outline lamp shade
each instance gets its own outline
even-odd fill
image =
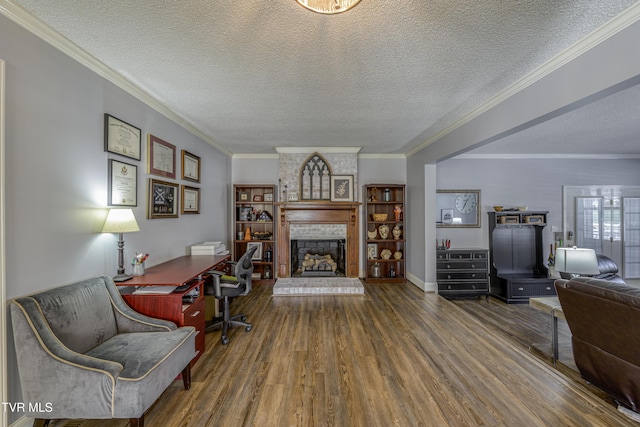
[[[115,233],[136,232],[140,230],[132,210],[130,209],[110,209],[102,230],[103,233]]]
[[[572,275],[596,275],[600,273],[598,266],[598,263],[595,251],[592,249],[574,247],[570,248],[558,248],[555,257],[555,267],[558,272],[565,273]]]

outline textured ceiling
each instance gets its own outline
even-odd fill
[[[362,153],[406,153],[419,145],[634,4],[637,0],[479,0],[363,0],[349,12],[331,16],[310,12],[292,0],[184,1],[133,0],[62,0],[58,1],[14,0],[26,10],[178,114],[216,144],[233,153],[272,153],[276,147],[362,146]]]

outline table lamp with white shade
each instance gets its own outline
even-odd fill
[[[132,276],[125,274],[124,261],[124,253],[123,255],[124,246],[123,233],[128,232],[136,232],[140,230],[133,213],[132,209],[110,209],[102,230],[103,233],[119,233],[118,248],[118,266],[117,275],[113,278],[114,282],[122,282],[131,279]]]
[[[558,248],[555,257],[555,268],[563,279],[570,279],[577,276],[594,276],[600,273],[596,254],[593,249],[583,248],[578,248],[575,246],[571,248]]]

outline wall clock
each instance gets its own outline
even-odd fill
[[[470,228],[475,227],[480,228],[480,190],[436,190],[436,216],[437,220],[436,227],[450,228],[465,227]]]
[[[476,193],[462,193],[457,195],[455,201],[455,208],[461,213],[467,214],[475,210],[476,210],[477,204]]]

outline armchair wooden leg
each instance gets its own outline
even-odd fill
[[[38,418],[34,419],[33,427],[47,427],[49,424],[51,420],[49,419],[41,419]]]
[[[130,418],[130,427],[144,427],[144,415],[143,415],[139,418]]]
[[[191,375],[190,362],[184,369],[182,372],[182,376],[184,388],[185,390],[189,390],[191,385]]]

